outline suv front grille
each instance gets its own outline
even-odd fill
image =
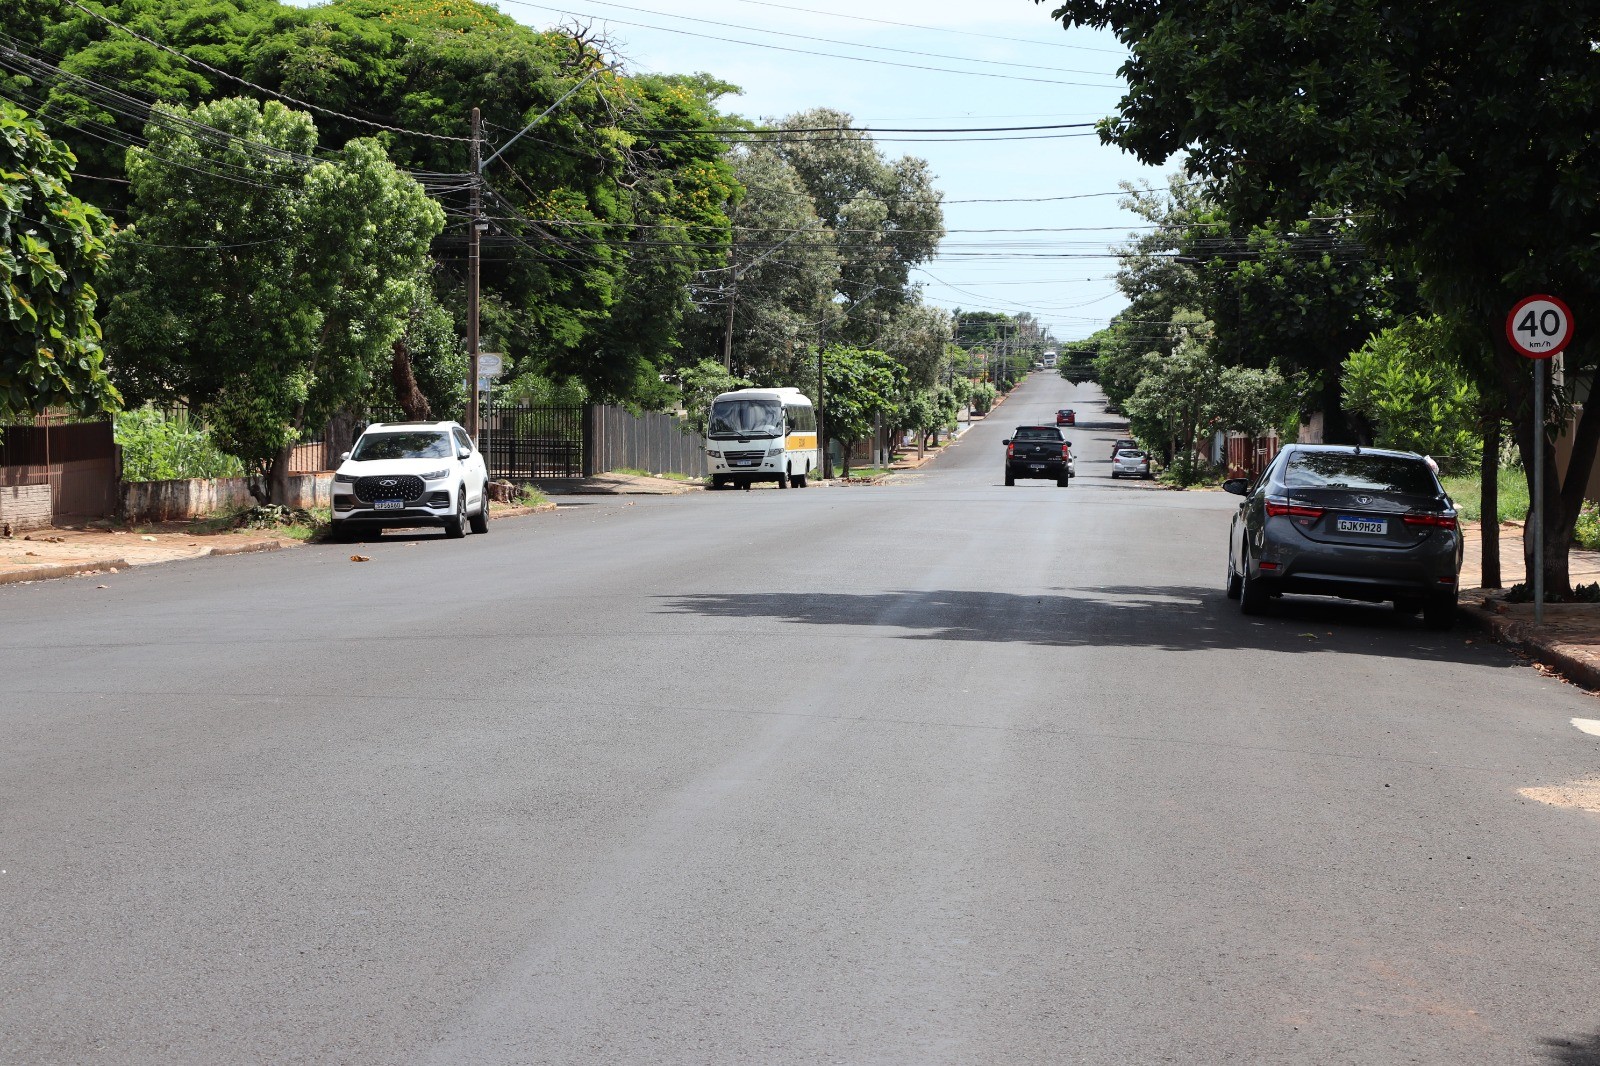
[[[387,499],[397,499],[407,502],[414,502],[422,497],[424,490],[424,483],[419,477],[408,475],[391,475],[387,476],[367,476],[359,478],[355,484],[355,496],[366,504]]]

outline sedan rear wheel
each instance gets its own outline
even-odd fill
[[[1243,571],[1240,577],[1241,585],[1239,597],[1241,612],[1246,615],[1258,615],[1264,612],[1271,595],[1270,589],[1263,585],[1259,577],[1252,579],[1250,571],[1250,559],[1248,553],[1244,557]]]
[[[1457,613],[1457,594],[1453,592],[1447,595],[1430,598],[1423,607],[1424,623],[1428,629],[1445,631],[1454,627]]]

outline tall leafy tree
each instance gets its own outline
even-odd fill
[[[113,410],[121,400],[106,374],[94,283],[108,262],[109,219],[68,190],[75,160],[71,152],[20,109],[0,99],[0,419],[12,418],[59,406],[84,414]]]
[[[165,113],[194,124],[150,123],[147,146],[129,153],[133,223],[118,236],[117,292],[109,318],[116,371],[129,394],[140,399],[178,399],[204,414],[221,446],[245,462],[259,499],[282,498],[289,450],[308,426],[317,426],[367,393],[391,361],[393,345],[407,330],[430,242],[443,226],[443,212],[414,181],[397,171],[375,140],[353,139],[331,160],[313,158],[318,134],[310,116],[277,104],[234,98]],[[209,164],[204,173],[176,161],[199,159]]]
[[[1308,217],[1317,204],[1343,204],[1356,214],[1365,245],[1417,274],[1429,307],[1477,332],[1498,357],[1482,383],[1503,387],[1512,402],[1526,469],[1532,470],[1534,448],[1552,449],[1544,427],[1534,427],[1526,400],[1530,375],[1503,340],[1503,318],[1518,296],[1553,291],[1571,304],[1580,328],[1565,363],[1570,379],[1591,383],[1600,360],[1600,333],[1586,327],[1600,316],[1600,135],[1592,121],[1600,74],[1594,60],[1595,14],[1590,6],[1538,0],[1508,10],[1485,0],[1396,4],[1374,0],[1296,5],[1242,5],[1224,0],[1067,0],[1055,4],[1054,15],[1067,23],[1111,28],[1133,54],[1121,70],[1131,86],[1102,136],[1156,165],[1183,151],[1189,173],[1214,180],[1217,196],[1235,222]],[[1559,484],[1549,462],[1545,584],[1559,594],[1570,591],[1566,551],[1600,443],[1600,405],[1588,404],[1578,425],[1565,481]]]
[[[858,343],[875,343],[896,312],[916,299],[910,276],[911,268],[933,257],[944,234],[942,194],[934,188],[928,162],[908,155],[891,161],[878,149],[867,132],[855,128],[850,114],[821,107],[791,115],[772,127],[786,132],[775,148],[807,189],[817,215],[834,234],[840,264],[839,295],[852,311],[841,325],[842,335]]]

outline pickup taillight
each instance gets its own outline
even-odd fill
[[[1070,459],[1070,445],[1063,443],[1061,453],[1062,459],[1066,460]]]
[[[1007,443],[1007,453],[1008,459],[1014,457],[1015,449],[1015,443]]]

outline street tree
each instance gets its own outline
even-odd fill
[[[284,499],[289,452],[306,428],[323,426],[334,413],[360,400],[392,362],[394,342],[404,336],[416,306],[429,243],[443,228],[443,212],[412,179],[398,172],[375,140],[353,139],[331,159],[316,159],[317,130],[310,116],[276,104],[231,97],[186,110],[162,109],[162,115],[182,121],[153,121],[147,128],[148,147],[129,150],[132,222],[116,239],[116,292],[107,321],[116,375],[131,398],[183,402],[206,418],[220,447],[243,460],[260,501]]]
[[[868,438],[880,418],[893,415],[904,388],[904,368],[884,352],[833,344],[823,352],[823,375],[825,386],[825,425],[828,439],[840,443],[843,457],[843,475],[849,477],[851,449],[860,441]]]
[[[855,128],[851,115],[833,109],[821,108],[795,113],[771,125],[785,134],[775,147],[806,188],[818,217],[833,232],[840,268],[838,292],[853,312],[841,325],[843,337],[856,344],[873,343],[898,310],[916,300],[910,270],[933,257],[944,234],[942,194],[934,188],[928,162],[908,155],[891,161],[875,145],[868,132]]]
[[[94,284],[109,261],[110,220],[69,191],[75,157],[21,109],[0,99],[0,419],[12,419],[59,406],[83,415],[114,410],[122,401],[107,374],[96,313],[97,295]]]
[[[1600,178],[1592,103],[1600,94],[1600,69],[1594,65],[1592,11],[1549,0],[1520,5],[1513,12],[1485,0],[1453,4],[1395,4],[1366,0],[1337,4],[1245,6],[1223,0],[1054,0],[1053,15],[1066,23],[1111,29],[1132,53],[1120,71],[1130,84],[1117,116],[1102,123],[1102,137],[1152,165],[1183,152],[1188,173],[1214,182],[1213,192],[1235,223],[1310,217],[1317,204],[1339,204],[1352,213],[1363,245],[1416,276],[1427,307],[1477,333],[1497,355],[1479,385],[1502,388],[1511,404],[1525,469],[1534,470],[1534,449],[1554,450],[1548,435],[1531,420],[1529,370],[1503,338],[1503,317],[1520,296],[1551,291],[1570,304],[1579,329],[1565,359],[1569,380],[1591,381],[1600,362],[1600,296]],[[1600,405],[1590,404],[1578,421],[1564,482],[1547,461],[1545,583],[1557,596],[1570,593],[1567,550],[1600,444]],[[1523,550],[1532,570],[1532,523]]]
[[[1378,333],[1344,362],[1343,386],[1346,406],[1370,420],[1375,444],[1431,455],[1447,473],[1462,473],[1477,464],[1484,442],[1477,428],[1481,401],[1475,383],[1463,370],[1449,348],[1447,326],[1439,317],[1424,319],[1412,319]]]

